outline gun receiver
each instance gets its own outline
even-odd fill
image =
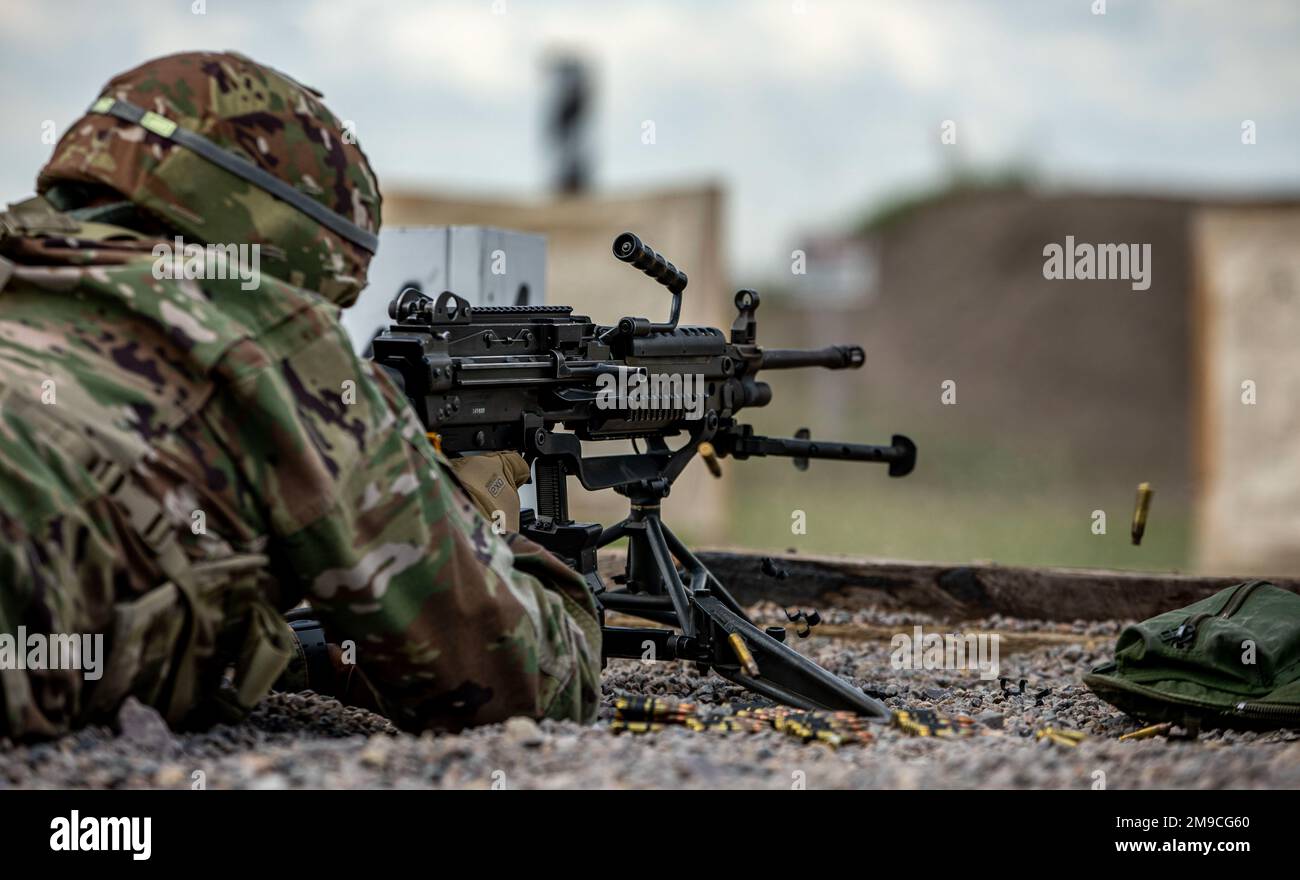
[[[448,290],[434,298],[408,288],[389,305],[394,324],[373,340],[374,361],[398,382],[428,432],[436,434],[448,455],[514,449],[534,466],[538,510],[524,512],[520,531],[562,558],[583,575],[604,614],[613,610],[672,628],[604,626],[604,657],[642,658],[649,641],[657,659],[688,659],[771,699],[800,708],[847,709],[880,721],[891,716],[884,705],[784,645],[784,631],[765,632],[754,626],[727,590],[667,528],[660,516],[661,503],[689,461],[700,453],[716,475],[718,457],[786,456],[805,469],[810,458],[887,463],[890,476],[904,476],[915,467],[916,445],[896,434],[888,447],[812,440],[804,429],[794,438],[762,437],[736,419],[743,408],[765,406],[773,399],[770,385],[757,379],[760,369],[859,369],[866,361],[861,346],[837,345],[815,350],[764,349],[757,344],[758,293],[739,290],[730,338],[717,328],[677,325],[688,276],[630,232],[614,240],[614,255],[664,285],[674,297],[667,323],[626,316],[611,326],[600,325],[564,306],[475,307]],[[612,489],[630,499],[629,517],[610,527],[571,521],[568,511],[566,476],[575,476],[587,490]],[[596,571],[597,550],[627,537],[627,567],[610,590]],[[588,456],[583,442],[632,438],[645,444],[635,453]],[[666,440],[684,435],[684,442],[672,449]]]

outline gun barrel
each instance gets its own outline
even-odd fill
[[[889,463],[889,476],[901,477],[911,472],[916,462],[916,445],[905,435],[893,435],[891,445],[886,446],[792,438],[778,438],[755,435],[734,437],[729,450],[738,460],[751,456],[776,456],[809,459],[826,459]]]
[[[856,369],[862,367],[865,362],[865,352],[861,346],[853,345],[833,345],[820,349],[763,349],[760,369],[788,369],[810,367],[821,367],[829,369]]]

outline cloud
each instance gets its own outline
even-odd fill
[[[257,3],[252,0],[206,0],[206,15],[193,16],[189,2],[48,3],[41,0],[5,0],[5,30],[0,36],[8,136],[0,145],[0,181],[13,195],[28,186],[49,148],[38,141],[41,120],[72,121],[108,76],[153,55],[184,49],[238,49],[322,89],[333,108],[352,120],[387,187],[397,180],[502,193],[541,188],[543,170],[538,133],[543,58],[560,45],[590,58],[599,78],[595,130],[598,180],[624,187],[719,176],[731,192],[730,233],[742,266],[754,266],[785,252],[800,228],[855,215],[883,193],[942,172],[954,159],[991,164],[1024,157],[1057,179],[1198,191],[1236,185],[1277,186],[1300,176],[1300,52],[1300,9],[1288,2],[1221,3],[1214,0],[1110,0],[1106,16],[1091,15],[1090,3],[822,0],[575,2],[568,0],[481,0]],[[1233,139],[1245,117],[1259,123],[1261,144],[1245,157]],[[954,150],[938,145],[939,123],[956,120],[960,141]],[[653,118],[660,136],[654,148],[640,143],[640,125]]]

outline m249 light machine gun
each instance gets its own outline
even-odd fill
[[[715,475],[722,457],[786,456],[805,467],[809,458],[886,463],[890,476],[904,476],[913,469],[917,449],[907,437],[897,434],[887,446],[788,438],[761,437],[736,419],[742,409],[768,405],[772,388],[757,378],[760,371],[803,367],[860,368],[865,360],[861,347],[837,345],[815,350],[764,349],[756,342],[757,293],[743,289],[734,296],[738,312],[728,338],[717,328],[677,325],[687,276],[629,232],[614,241],[614,257],[639,269],[669,290],[672,304],[667,322],[625,316],[612,326],[599,325],[563,306],[474,307],[450,291],[433,298],[408,287],[390,305],[393,326],[373,339],[373,358],[399,382],[427,431],[438,435],[446,453],[515,450],[534,466],[538,510],[522,512],[521,532],[562,558],[584,576],[604,614],[614,612],[658,624],[654,627],[604,626],[604,657],[642,658],[650,642],[654,658],[691,660],[750,690],[789,706],[850,711],[884,721],[891,715],[885,706],[785,645],[785,629],[756,627],[728,591],[669,529],[661,517],[661,503],[689,461],[699,454]],[[570,520],[565,477],[574,475],[586,490],[612,489],[630,499],[630,515],[610,527]],[[597,550],[625,537],[628,541],[625,572],[608,588],[597,571]],[[582,442],[619,439],[645,444],[635,453],[587,456]]]

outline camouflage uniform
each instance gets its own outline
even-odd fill
[[[599,691],[599,628],[582,579],[537,546],[514,534],[502,539],[479,514],[388,378],[355,356],[337,317],[363,287],[370,253],[361,243],[380,226],[380,197],[367,160],[315,92],[238,54],[191,53],[155,60],[112,80],[90,112],[67,131],[38,180],[38,197],[0,217],[0,633],[103,633],[108,657],[103,677],[92,682],[76,670],[0,670],[0,734],[25,738],[55,735],[112,715],[126,696],[134,693],[180,726],[236,717],[264,695],[296,647],[279,613],[307,599],[334,641],[355,643],[358,676],[383,711],[405,728],[454,729],[520,714],[592,720]],[[246,291],[240,279],[158,278],[158,246],[176,235],[188,242],[261,244],[261,285]],[[346,219],[351,238],[177,142],[176,126],[237,155]],[[152,112],[135,123],[121,117],[122,108]]]

